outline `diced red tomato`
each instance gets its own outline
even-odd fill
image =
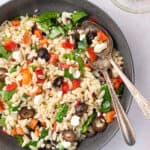
[[[57,122],[54,122],[52,126],[53,127],[53,131],[56,131],[57,126]]]
[[[66,49],[73,49],[74,48],[74,44],[72,43],[68,40],[66,40],[66,41],[62,43],[62,47]]]
[[[97,32],[98,40],[103,42],[107,40],[108,40],[108,38],[106,34],[102,31],[101,30]]]
[[[60,63],[60,67],[66,69],[67,69],[71,66],[65,63]]]
[[[69,86],[68,82],[64,82],[61,87],[63,94],[66,94],[69,90]]]
[[[72,81],[72,88],[73,90],[79,87],[80,87],[80,80],[76,79]]]
[[[90,61],[92,61],[92,62],[96,60],[97,57],[95,51],[94,53],[93,47],[92,49],[91,47],[87,49],[89,56]]]
[[[53,64],[56,64],[58,61],[58,55],[53,53],[50,53],[49,58],[49,62]]]
[[[11,41],[7,41],[4,45],[4,48],[8,51],[12,51],[16,49],[17,47],[17,45],[14,41],[10,40]]]
[[[45,77],[43,68],[36,68],[35,72],[36,74],[38,84],[39,83],[43,83],[45,81]]]
[[[4,103],[0,101],[0,111],[1,111],[5,110]]]
[[[97,23],[97,20],[95,18],[91,17],[90,16],[89,21],[92,22]]]
[[[80,104],[81,103],[79,99],[75,104],[74,107],[77,108]]]
[[[11,91],[17,88],[17,84],[15,82],[11,82],[13,83],[6,85],[6,91]]]
[[[115,89],[118,89],[123,82],[123,81],[119,75],[117,78],[112,79],[112,82]]]

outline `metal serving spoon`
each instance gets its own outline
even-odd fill
[[[109,37],[108,44],[108,48],[104,51],[99,54],[97,54],[99,58],[98,57],[97,61],[91,63],[92,67],[95,67],[93,68],[102,72],[106,81],[109,86],[110,93],[111,95],[112,101],[114,108],[115,111],[117,115],[117,120],[121,130],[123,136],[125,141],[128,145],[134,145],[135,143],[135,133],[133,128],[130,122],[127,117],[126,113],[125,113],[123,108],[121,104],[120,103],[118,96],[117,96],[112,84],[108,73],[108,68],[110,67],[109,58],[111,61],[111,52],[113,48],[113,43],[111,38],[107,32],[105,32],[105,30],[98,25],[89,21],[84,21],[82,24],[82,28],[88,31],[85,32],[93,32],[101,30]]]
[[[97,54],[101,59],[98,60],[99,62],[96,62],[97,64],[101,62],[100,61],[100,60],[103,61],[103,65],[105,62],[105,66],[106,68],[110,66],[107,66],[111,64],[115,69],[118,73],[119,75],[122,79],[130,92],[135,99],[139,107],[143,113],[146,119],[150,119],[150,103],[141,93],[128,78],[121,70],[117,65],[112,58],[112,55],[113,43],[112,39],[108,32],[101,26],[95,23],[88,21],[83,24],[85,25],[87,24],[96,29],[102,30],[108,37],[109,38],[108,42],[108,46],[105,50],[98,54]]]

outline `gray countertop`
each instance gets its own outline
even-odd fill
[[[136,85],[146,98],[150,98],[150,85],[149,87],[150,81],[150,58],[149,60],[150,52],[150,13],[148,14],[131,14],[123,11],[116,7],[111,1],[112,0],[89,0],[93,3],[97,5],[113,18],[113,19],[118,25],[124,34],[129,44],[133,58],[134,62],[135,72]],[[114,150],[149,150],[150,148],[150,121],[144,119],[143,115],[140,111],[136,103],[134,101],[128,115],[134,127],[135,127],[137,140],[136,144],[134,146],[130,147],[127,146],[122,139],[120,132],[118,132],[116,136],[102,149],[105,150],[110,150],[110,148]],[[8,0],[0,0],[0,4],[4,3]]]

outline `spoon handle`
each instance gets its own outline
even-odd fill
[[[120,103],[119,99],[115,92],[110,79],[107,71],[103,71],[103,74],[106,81],[109,86],[110,94],[111,94],[112,102],[113,103],[114,109],[117,115],[115,116],[117,116],[117,120],[121,130],[123,137],[125,141],[128,145],[134,145],[135,143],[135,133],[133,128],[130,122],[127,117],[126,113],[125,113],[123,108],[121,104]]]
[[[146,118],[146,119],[150,119],[150,102],[144,98],[144,97],[140,92],[127,77],[116,64],[112,58],[109,60],[112,65],[118,73],[124,82],[130,92],[135,99],[139,107],[143,113]]]

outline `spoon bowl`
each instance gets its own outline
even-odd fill
[[[110,58],[112,53],[113,47],[113,41],[110,35],[103,27],[96,23],[89,21],[84,21],[81,26],[82,29],[85,29],[86,32],[90,32],[89,31],[93,32],[97,32],[101,30],[104,34],[105,32],[105,34],[108,38],[107,43],[107,48],[101,52],[96,54],[100,59],[103,59]]]

